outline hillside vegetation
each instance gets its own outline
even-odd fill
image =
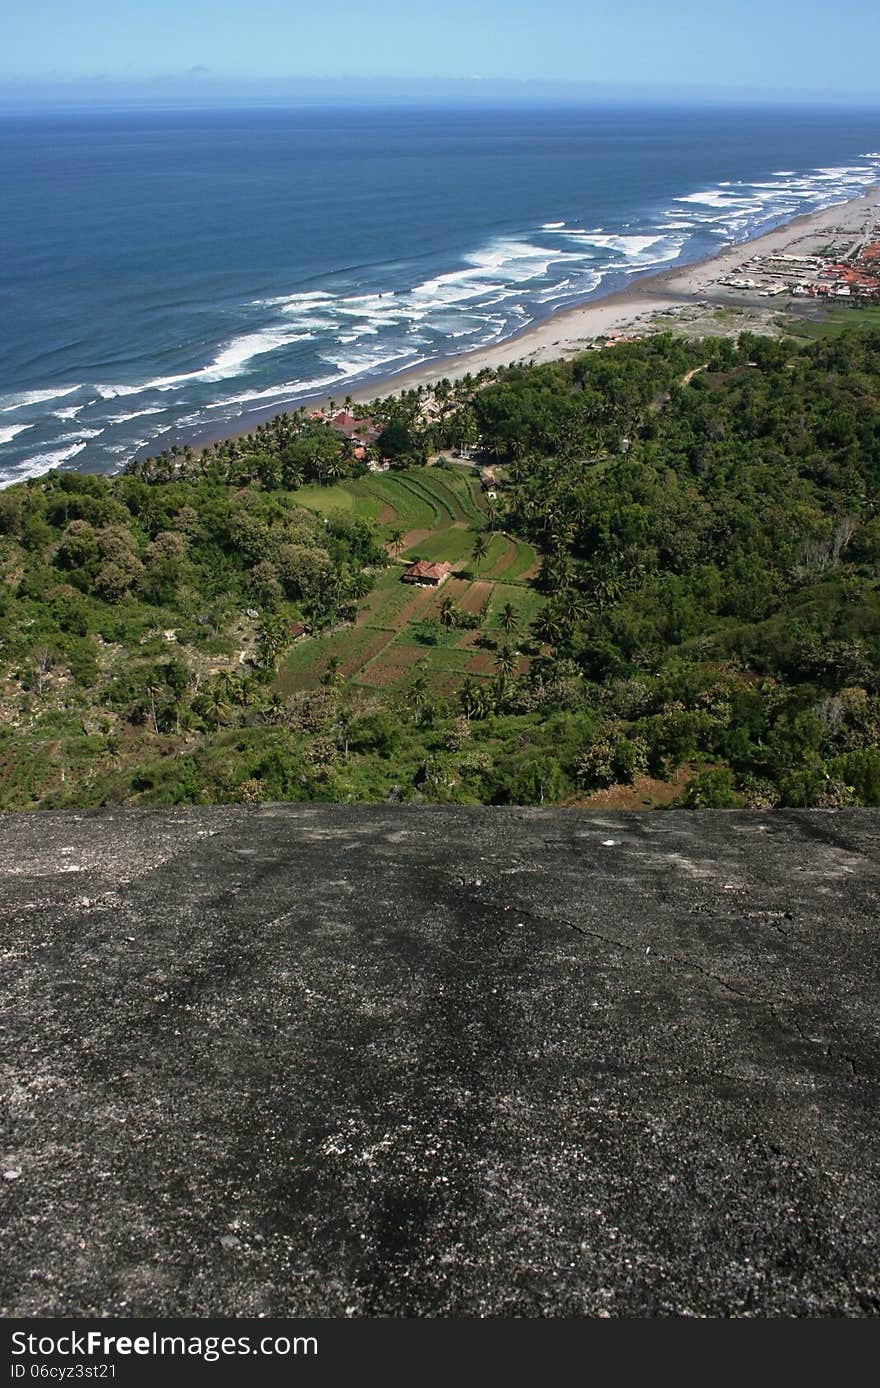
[[[691,343],[663,336],[543,367],[520,368],[375,403],[370,413],[385,426],[376,448],[393,470],[375,475],[332,430],[297,413],[197,455],[184,449],[136,464],[114,479],[59,472],[0,492],[0,700],[0,807],[9,808],[116,803],[390,799],[502,803],[683,803],[696,806],[880,804],[880,333],[860,331],[806,344],[749,337]],[[401,584],[402,565],[416,557],[450,561],[455,575],[436,591]],[[491,501],[472,469],[449,451],[474,448],[500,479]]]

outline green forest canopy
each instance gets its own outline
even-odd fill
[[[685,768],[683,802],[696,806],[880,804],[880,334],[864,331],[806,345],[755,337],[690,343],[665,335],[545,366],[521,367],[435,389],[439,410],[426,412],[420,391],[373,405],[394,444],[393,466],[404,470],[444,448],[473,446],[505,472],[500,525],[543,555],[538,584],[546,599],[533,626],[495,638],[495,677],[436,698],[419,667],[403,694],[365,696],[332,670],[319,690],[283,698],[277,673],[296,627],[329,633],[351,619],[392,553],[393,524],[332,510],[323,518],[297,504],[295,490],[307,482],[327,487],[367,471],[344,440],[301,414],[281,417],[242,440],[146,460],[114,479],[59,472],[0,492],[0,557],[4,578],[0,616],[0,804],[9,808],[125,802],[412,799],[499,803],[580,802],[597,789],[650,777],[656,784]],[[529,656],[527,673],[517,675],[514,653]]]

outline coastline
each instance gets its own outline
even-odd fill
[[[348,387],[342,382],[334,396],[323,392],[294,395],[282,404],[246,413],[213,429],[207,426],[170,441],[198,447],[247,435],[259,425],[305,403],[319,408],[343,396],[360,405],[445,379],[453,380],[515,364],[538,364],[577,355],[597,339],[670,330],[685,309],[699,322],[706,318],[705,335],[718,334],[717,310],[733,305],[768,312],[768,302],[720,287],[719,279],[741,269],[752,256],[790,254],[795,247],[805,255],[828,234],[868,234],[880,218],[880,183],[855,198],[798,216],[750,239],[727,244],[716,254],[701,261],[675,265],[640,277],[627,286],[562,309],[492,345],[424,363],[392,375]],[[777,315],[783,304],[775,303],[773,312]],[[742,322],[737,331],[751,325]]]

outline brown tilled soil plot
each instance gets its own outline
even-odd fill
[[[481,580],[472,581],[469,589],[463,597],[459,604],[462,610],[471,615],[478,614],[493,591],[494,586],[491,581]]]
[[[492,675],[495,671],[497,657],[495,652],[482,651],[473,653],[467,663],[466,669],[468,674]]]
[[[426,651],[416,646],[396,646],[380,657],[369,668],[363,669],[355,682],[379,688],[386,688],[403,679],[424,656]]]
[[[368,643],[358,646],[350,655],[342,660],[340,667],[340,673],[347,679],[351,679],[355,673],[365,665],[394,639],[388,632],[378,631]]]
[[[469,581],[451,575],[440,587],[432,592],[433,602],[427,606],[424,616],[436,617],[447,595],[451,596],[456,605],[463,608],[462,597],[468,591]]]
[[[408,550],[420,544],[432,536],[435,532],[428,529],[414,529],[405,534],[402,541],[402,550]]]

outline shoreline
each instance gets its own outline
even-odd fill
[[[832,233],[868,233],[880,216],[880,184],[876,184],[857,197],[797,216],[752,238],[723,246],[716,254],[700,261],[678,264],[635,278],[632,284],[558,310],[497,343],[423,363],[352,387],[341,381],[337,393],[309,392],[260,410],[250,411],[213,428],[209,424],[169,439],[164,448],[174,444],[205,448],[217,442],[245,437],[259,425],[301,405],[326,406],[328,401],[348,397],[357,405],[392,396],[444,379],[454,380],[518,363],[533,365],[577,355],[598,338],[671,330],[678,312],[689,308],[710,317],[726,306],[743,305],[768,312],[771,301],[753,296],[754,304],[741,292],[731,293],[718,286],[719,278],[740,269],[752,256],[790,253],[792,247]],[[137,456],[147,456],[154,443],[139,450]],[[777,315],[784,304],[774,299],[773,306]]]

